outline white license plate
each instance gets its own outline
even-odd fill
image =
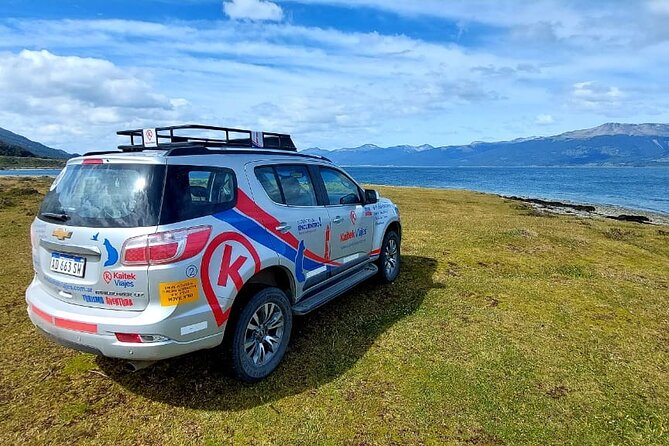
[[[52,253],[50,267],[51,271],[57,272],[59,273],[77,277],[83,277],[85,272],[85,265],[86,259],[82,257],[71,256],[58,253]]]

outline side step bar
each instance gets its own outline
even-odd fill
[[[374,264],[368,264],[363,268],[351,275],[340,281],[336,282],[332,285],[298,303],[293,306],[293,313],[297,315],[305,315],[324,305],[343,294],[355,286],[377,274],[379,268]]]

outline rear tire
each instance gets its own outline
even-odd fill
[[[400,238],[397,232],[391,230],[386,233],[381,248],[381,253],[377,263],[378,269],[379,267],[378,279],[381,283],[391,283],[396,279],[400,271]]]
[[[283,358],[289,342],[292,328],[292,311],[290,303],[285,293],[277,288],[264,288],[253,295],[238,314],[232,333],[229,355],[233,375],[240,380],[251,383],[259,381],[270,375],[277,367]]]

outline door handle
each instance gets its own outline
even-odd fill
[[[283,233],[287,233],[291,228],[291,226],[285,223],[280,223],[276,228],[277,231]]]
[[[331,221],[335,224],[340,224],[343,220],[344,219],[340,216],[337,216]]]

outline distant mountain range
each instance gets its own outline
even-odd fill
[[[30,157],[46,158],[63,159],[67,159],[75,156],[62,150],[51,148],[37,142],[35,142],[13,132],[0,128],[0,155],[5,156]]]
[[[430,145],[412,146],[403,145],[384,148],[369,144],[358,147],[335,150],[309,149],[302,152],[324,156],[341,165],[413,166],[669,166],[669,124],[629,124],[609,123],[594,128],[569,132],[557,136],[525,138],[502,142],[475,142],[468,145],[435,147]],[[58,149],[51,148],[4,129],[0,128],[0,155],[24,157],[67,159],[74,155]]]
[[[429,145],[415,146],[396,146],[384,148],[369,144],[354,148],[346,148],[337,150],[307,149],[304,153],[322,155],[341,165],[410,166],[661,166],[669,166],[669,124],[629,124],[609,123],[590,129],[574,131],[551,137],[522,138],[511,141],[490,143],[475,142],[468,145],[435,147]]]

